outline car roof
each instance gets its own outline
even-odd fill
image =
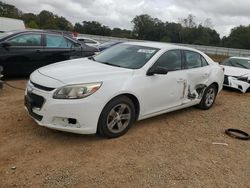
[[[146,42],[142,41],[144,42],[127,42],[124,44],[137,45],[142,46],[155,48],[167,50],[176,49],[190,50],[192,51],[201,52],[195,49],[182,46],[172,44],[168,43],[158,42],[150,42],[144,41]]]
[[[6,32],[7,33],[9,32],[11,36],[12,35],[13,35],[25,33],[31,33],[29,32],[36,33],[56,34],[67,36],[71,36],[71,33],[73,32],[68,31],[52,30],[47,30],[31,29],[27,29],[23,30],[15,30]]]
[[[2,38],[1,39],[1,40],[5,40],[10,37],[20,34],[25,33],[33,33],[48,34],[55,34],[65,36],[76,42],[76,39],[72,38],[74,37],[71,37],[70,33],[73,33],[69,31],[52,30],[48,30],[32,29],[26,29],[24,30],[17,30],[5,32],[7,33],[9,32],[10,34],[5,36]]]

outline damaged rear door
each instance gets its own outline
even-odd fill
[[[187,91],[186,98],[187,102],[191,100],[198,99],[202,97],[204,91],[207,86],[211,72],[210,66],[202,55],[196,52],[192,51],[184,50],[183,52],[184,58],[184,62],[186,71],[187,81]]]

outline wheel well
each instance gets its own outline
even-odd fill
[[[218,93],[219,89],[219,84],[217,82],[214,82],[210,85],[215,85],[215,86],[217,90]]]
[[[137,97],[134,96],[134,95],[127,93],[123,94],[122,94],[115,97],[116,99],[116,97],[125,96],[132,100],[133,103],[135,108],[135,111],[136,115],[135,113],[136,117],[136,121],[138,119],[140,111],[140,105],[138,100]]]

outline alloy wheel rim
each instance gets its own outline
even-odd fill
[[[110,111],[107,117],[107,126],[110,132],[115,133],[119,133],[126,129],[128,126],[130,122],[131,118],[131,108],[126,104],[119,104],[115,106],[110,110]]]
[[[206,100],[205,101],[207,107],[208,105],[208,107],[212,105],[214,101],[215,97],[215,92],[213,88],[210,88],[207,93],[206,96]]]

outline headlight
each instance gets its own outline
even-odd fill
[[[79,99],[84,98],[88,96],[89,96],[94,93],[101,87],[102,83],[103,82],[99,82],[100,83],[79,84],[81,85],[71,85],[62,87],[56,90],[53,96],[53,98],[58,99]]]

